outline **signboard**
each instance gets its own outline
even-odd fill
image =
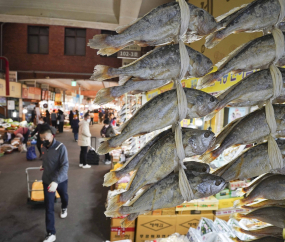
[[[13,100],[8,100],[7,105],[7,109],[10,110],[15,110],[15,101]]]
[[[9,71],[9,82],[17,82],[17,71]],[[5,73],[4,76],[5,78]]]
[[[141,57],[141,47],[136,45],[133,45],[129,46],[119,51],[117,55],[118,59],[119,58],[136,59],[140,57]]]
[[[6,106],[6,98],[4,97],[0,97],[0,106]]]
[[[49,90],[49,84],[41,84],[41,89],[46,91]]]
[[[62,106],[62,102],[60,101],[55,101],[54,105],[57,106]]]
[[[29,92],[27,91],[29,91],[27,87],[23,87],[22,90],[22,98],[27,99],[29,96]]]
[[[44,108],[48,108],[48,104],[45,103],[43,106]]]
[[[27,99],[32,99],[41,100],[41,94],[42,96],[41,89],[42,88],[32,87],[23,87],[22,90],[22,98]]]
[[[0,80],[0,96],[6,96],[6,84],[5,80],[1,79]]]

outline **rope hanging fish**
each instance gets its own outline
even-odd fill
[[[283,161],[281,152],[274,138],[275,138],[277,127],[274,111],[272,104],[272,100],[276,98],[281,94],[283,86],[283,82],[282,75],[279,69],[275,65],[279,59],[283,56],[284,52],[284,36],[281,30],[276,27],[281,22],[285,15],[285,0],[279,0],[281,8],[278,20],[272,31],[272,34],[275,42],[276,48],[276,55],[275,59],[271,65],[270,70],[273,82],[273,94],[270,99],[266,101],[265,111],[266,115],[266,119],[270,130],[270,134],[268,137],[268,151],[270,162],[272,169],[281,168],[283,167]]]
[[[184,170],[185,166],[183,165],[183,161],[185,157],[185,153],[182,140],[182,133],[181,126],[180,122],[186,117],[187,111],[187,99],[181,83],[181,81],[187,73],[189,66],[190,61],[188,53],[183,41],[181,40],[187,31],[190,20],[190,11],[187,2],[184,0],[177,0],[179,3],[181,14],[181,22],[179,38],[179,46],[181,63],[181,67],[179,77],[175,80],[175,84],[177,92],[178,110],[178,120],[173,126],[173,130],[175,130],[175,138],[177,153],[178,164],[177,165],[179,169],[179,187],[182,195],[185,201],[189,201],[193,199],[194,195]]]

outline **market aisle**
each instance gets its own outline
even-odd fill
[[[69,173],[69,196],[70,200],[67,218],[63,220],[59,219],[60,203],[55,204],[57,237],[57,241],[82,242],[101,241],[109,239],[110,233],[110,220],[105,218],[104,211],[104,204],[108,188],[102,188],[103,176],[111,167],[104,165],[94,166],[90,169],[83,169],[78,167],[79,151],[80,149],[73,140],[73,135],[70,129],[65,129],[64,133],[56,136],[56,138],[67,146],[69,157],[70,166]],[[41,160],[27,162],[24,154],[16,152],[0,158],[0,242],[12,241],[14,242],[33,241],[37,242],[43,240],[45,233],[45,218],[43,206],[32,206],[27,204],[27,193],[25,169],[28,167],[37,167],[41,165]],[[92,135],[98,137],[100,129],[103,125],[93,125],[91,129]],[[41,179],[41,173],[37,172],[37,178]]]

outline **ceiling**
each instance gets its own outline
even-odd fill
[[[0,22],[27,23],[38,24],[59,25],[79,27],[101,29],[114,30],[117,26],[125,25],[144,15],[152,9],[164,3],[175,0],[47,0],[0,0]]]

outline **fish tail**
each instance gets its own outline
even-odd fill
[[[128,76],[122,75],[120,76],[119,85],[122,86],[133,76]]]
[[[215,32],[206,37],[205,47],[209,49],[211,49],[217,45],[221,41],[226,37],[223,32],[224,31],[218,31],[216,32]]]
[[[201,156],[201,158],[203,162],[208,164],[212,162],[214,160],[219,157],[220,154],[219,149],[219,148],[217,149],[212,151]]]
[[[248,198],[243,198],[245,199],[242,199],[234,201],[234,207],[236,208],[240,208],[245,205],[249,203],[250,202]]]
[[[216,80],[215,77],[215,73],[211,73],[203,77],[198,80],[197,89],[200,89],[205,88],[209,86],[213,85]]]
[[[111,95],[111,90],[114,88],[112,87],[108,88],[103,88],[98,91],[96,95],[96,97],[94,103],[94,104],[101,105],[108,103],[114,100],[116,98],[112,96]]]
[[[116,175],[116,172],[114,171],[110,171],[109,173],[105,174],[104,179],[104,181],[103,186],[108,187],[114,184],[118,181],[119,181],[119,179]]]
[[[114,211],[121,207],[123,204],[124,206],[125,201],[120,201],[122,200],[121,198],[121,194],[117,194],[119,195],[116,195],[110,198],[108,201],[107,211]]]
[[[236,237],[237,238],[231,238],[232,241],[237,242],[243,242],[243,241]]]
[[[117,217],[119,217],[123,215],[123,214],[120,213],[120,208],[118,208],[114,211],[110,211],[108,210],[104,212],[106,213],[103,213],[107,216],[105,217],[114,217],[112,218]]]
[[[204,120],[207,121],[211,120],[217,113],[219,111],[214,110],[213,112],[209,114],[204,117]]]
[[[116,148],[117,147],[111,147],[109,144],[109,140],[106,141],[103,142],[103,144],[102,142],[97,151],[97,153],[100,155],[106,154],[108,153]]]
[[[138,217],[139,213],[135,213],[131,214],[126,217],[122,220],[121,221],[121,226],[122,228],[126,228],[130,226],[133,221]]]
[[[102,34],[98,34],[100,35],[95,35],[92,40],[91,38],[89,41],[88,46],[93,49],[99,49],[99,52],[98,50],[97,54],[110,56],[111,55],[126,47],[127,46],[132,44],[132,42],[124,43],[120,40],[120,35],[114,35]]]
[[[104,80],[119,76],[120,75],[116,74],[116,68],[112,68],[108,66],[102,65],[96,65],[94,69],[94,72],[90,79],[98,81],[104,81]]]

